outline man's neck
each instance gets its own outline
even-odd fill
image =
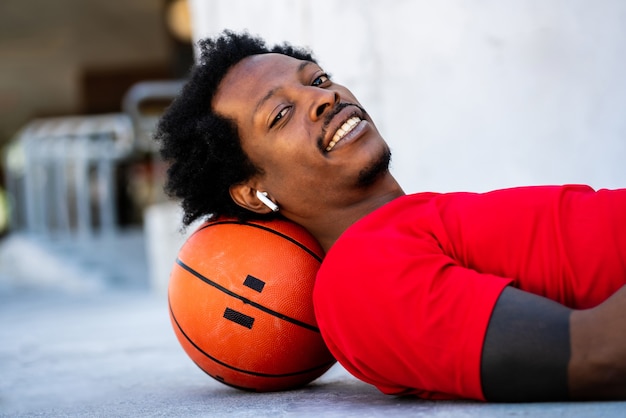
[[[367,198],[345,207],[339,208],[329,213],[322,214],[318,217],[309,221],[300,222],[318,241],[326,253],[343,232],[358,220],[393,200],[405,194],[399,185],[393,177],[390,175],[385,178],[381,187],[377,187]]]

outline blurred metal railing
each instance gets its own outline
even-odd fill
[[[20,131],[8,151],[6,161],[6,173],[7,191],[11,198],[10,229],[51,238],[58,236],[68,237],[73,235],[80,237],[114,233],[116,225],[115,190],[114,168],[117,162],[127,157],[133,152],[134,130],[130,116],[123,114],[91,116],[74,116],[33,120]]]
[[[134,126],[134,149],[147,151],[156,149],[152,136],[158,119],[162,114],[164,109],[181,90],[185,80],[173,80],[171,81],[145,81],[134,84],[127,92],[122,101],[122,111],[131,118]]]
[[[90,265],[104,268],[108,265],[124,263],[124,235],[118,219],[119,207],[119,166],[140,155],[151,159],[155,165],[161,164],[151,137],[157,121],[164,109],[180,91],[183,81],[141,82],[130,89],[123,100],[123,113],[34,119],[24,126],[10,143],[5,153],[5,175],[7,195],[9,199],[9,233],[19,233],[45,243],[56,250],[63,248],[66,256],[84,260],[86,255]],[[152,181],[152,188],[160,192],[162,188],[162,176],[157,175]],[[144,248],[133,248],[132,258],[145,257]],[[132,246],[142,245],[138,240],[134,238]],[[112,257],[116,257],[117,263],[112,263]]]

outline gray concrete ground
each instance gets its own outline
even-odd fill
[[[474,402],[437,402],[387,396],[350,376],[340,366],[336,366],[318,380],[302,389],[277,393],[258,394],[239,391],[214,381],[193,364],[179,346],[169,322],[165,297],[140,286],[108,286],[76,290],[76,288],[0,286],[0,417],[15,416],[166,417],[389,417],[394,416],[433,417],[626,417],[626,402],[551,403],[533,404],[486,404]]]

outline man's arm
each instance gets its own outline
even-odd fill
[[[626,399],[626,286],[601,305],[593,309],[577,311],[569,309],[553,301],[508,286],[500,296],[492,314],[483,346],[481,373],[484,396],[489,401],[521,402],[526,401],[550,401],[570,399]]]
[[[569,392],[572,399],[626,399],[626,286],[624,286],[600,305],[592,309],[581,311],[573,311],[570,318],[571,354],[568,371]]]

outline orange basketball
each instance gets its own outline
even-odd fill
[[[190,358],[206,373],[224,384],[241,389],[262,392],[292,389],[306,384],[319,377],[336,362],[325,346],[316,323],[312,302],[312,291],[323,253],[318,243],[306,230],[291,222],[281,220],[241,222],[229,219],[221,219],[201,225],[190,237],[181,248],[171,274],[168,292],[171,321],[178,340]]]

